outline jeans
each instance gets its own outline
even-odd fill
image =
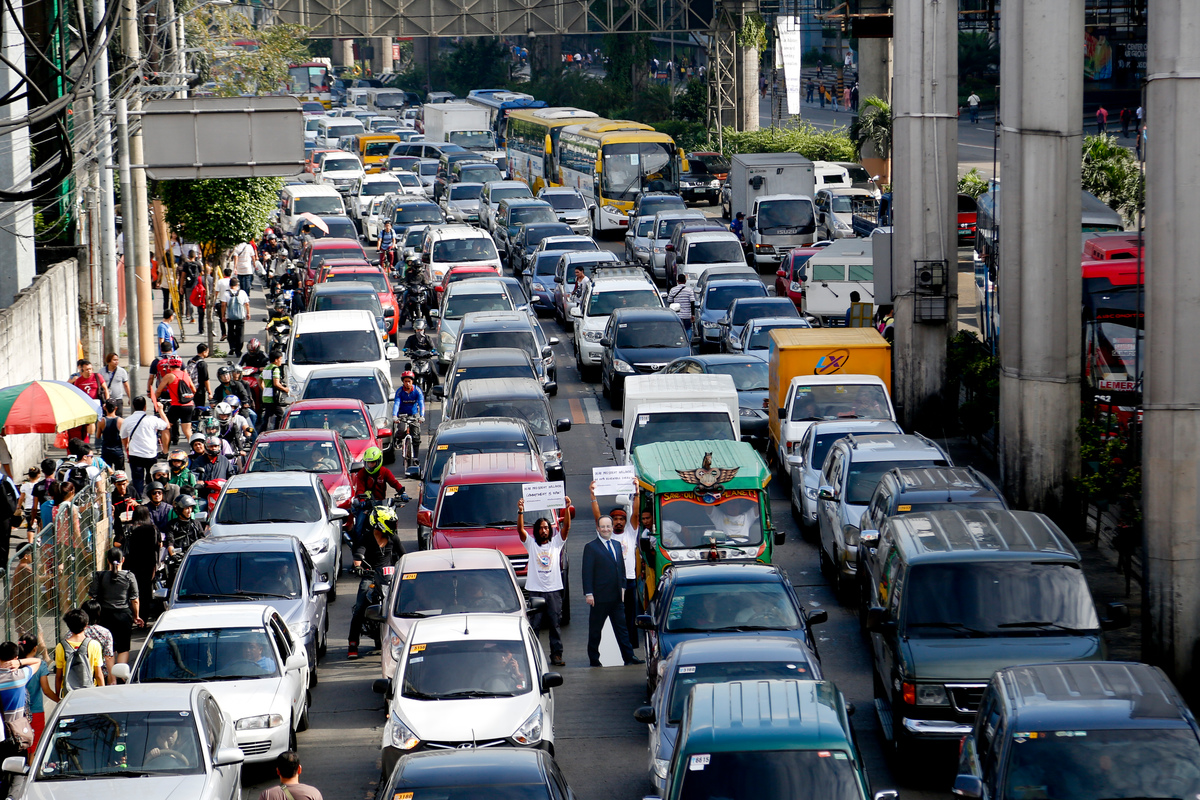
[[[979,109],[978,105],[973,105],[975,106],[970,106],[970,118],[972,123],[977,123],[979,116]]]
[[[562,590],[556,591],[529,591],[531,597],[540,597],[545,599],[546,605],[545,610],[531,615],[530,622],[535,634],[540,634],[544,622],[549,631],[550,653],[552,657],[561,657],[563,652],[560,630],[560,623],[562,603]]]
[[[369,604],[368,597],[372,582],[371,578],[363,577],[360,582],[350,624],[349,641],[351,645],[357,646],[362,631],[362,627],[365,617],[365,611]]]
[[[599,664],[599,646],[603,627],[606,620],[611,622],[624,662],[629,663],[635,658],[630,645],[625,623],[624,604],[619,601],[598,601],[590,608],[587,652],[591,665]]]
[[[238,275],[239,287],[245,291],[249,295],[253,288],[254,274],[252,270],[250,273],[244,275],[240,274]]]
[[[140,497],[144,495],[144,488],[149,470],[153,467],[157,460],[156,458],[147,458],[130,455],[129,460],[132,473],[131,477],[131,481],[135,496]]]
[[[287,405],[267,402],[262,405],[262,415],[255,423],[256,430],[260,433],[266,430],[275,428],[281,425],[286,414],[287,409]],[[276,421],[273,427],[271,425],[272,420]]]

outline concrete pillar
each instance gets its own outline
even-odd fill
[[[344,39],[337,42],[341,47],[335,47],[335,51],[340,50],[340,64],[344,66],[349,66],[354,64],[354,44],[353,39]]]
[[[0,202],[0,213],[3,217],[3,228],[0,232],[0,308],[10,307],[16,294],[30,285],[35,275],[33,207],[30,201],[16,203]],[[0,135],[0,188],[30,189],[31,163],[28,127],[21,127],[11,133]],[[19,29],[22,22],[22,4],[12,4],[16,19],[9,11],[9,6],[0,9],[0,52],[9,64],[25,65],[24,39]],[[23,116],[28,112],[24,92],[16,91],[21,78],[12,69],[4,68],[0,70],[0,96],[17,95],[8,105],[0,106],[0,122]]]
[[[392,51],[393,41],[391,37],[380,37],[377,41],[376,46],[376,50],[379,63],[379,74],[393,71],[393,64]]]
[[[735,42],[737,57],[736,76],[735,81],[738,87],[738,103],[737,126],[739,130],[746,131],[758,130],[760,126],[760,108],[759,71],[760,53],[756,47],[745,47]],[[747,3],[748,9],[743,9],[742,21],[744,25],[746,14],[757,10],[757,3]]]
[[[1074,432],[1080,413],[1081,334],[1081,223],[1082,67],[1084,0],[1026,0],[1006,5],[1001,34],[1001,111],[1004,124],[1000,141],[1001,220],[998,281],[1000,324],[1000,462],[1004,487],[1014,506],[1058,516],[1060,523],[1074,523],[1076,515],[1068,506],[1069,477],[1078,469],[1078,446]],[[897,77],[902,48],[896,43]]]
[[[154,336],[154,299],[151,283],[149,227],[149,207],[145,168],[132,167],[133,218],[123,217],[123,225],[126,260],[132,258],[137,280],[137,307],[126,312],[138,314],[139,347],[142,366],[148,366],[157,354]],[[121,16],[122,36],[126,57],[136,65],[141,59],[140,37],[136,0],[124,0]],[[129,104],[129,110],[133,120],[130,126],[129,142],[131,165],[145,164],[139,116],[142,106],[140,93],[134,93]]]
[[[907,426],[932,430],[926,423],[937,418],[945,376],[947,336],[956,329],[957,246],[956,235],[957,121],[957,11],[954,3],[925,0],[895,0],[896,65],[893,100],[893,197],[894,203],[892,249],[895,321],[894,361],[897,366],[893,397]],[[948,294],[942,321],[928,321],[931,296],[917,293],[918,262],[941,262],[933,284],[940,278]]]
[[[890,101],[891,91],[891,65],[890,46],[892,40],[885,38],[861,38],[858,42],[858,75],[860,106],[863,99],[869,96],[876,96]],[[887,0],[861,0],[860,9],[861,13],[885,13],[889,7]]]
[[[1146,120],[1151,133],[1146,160],[1146,303],[1143,474],[1145,552],[1150,621],[1147,659],[1163,667],[1191,700],[1197,696],[1194,684],[1200,629],[1200,511],[1197,500],[1200,474],[1200,376],[1196,369],[1195,342],[1200,341],[1200,284],[1197,280],[1195,253],[1200,243],[1200,227],[1191,222],[1199,211],[1196,192],[1200,167],[1193,150],[1200,119],[1200,8],[1193,0],[1157,0],[1150,4]]]
[[[115,218],[115,198],[113,170],[108,167],[113,163],[111,109],[109,101],[109,67],[106,47],[106,55],[98,60],[93,72],[96,96],[94,125],[96,132],[99,196],[99,235],[95,249],[99,256],[103,278],[103,298],[109,309],[105,324],[104,352],[119,352],[119,308]],[[98,26],[105,13],[105,0],[93,0],[93,24]]]

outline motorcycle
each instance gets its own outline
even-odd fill
[[[272,349],[276,348],[285,349],[288,340],[290,336],[291,328],[289,324],[285,323],[268,327],[269,336]]]
[[[378,572],[364,568],[359,568],[359,574],[364,577],[370,577],[371,583],[366,596],[366,608],[362,625],[362,633],[372,638],[377,651],[382,649],[382,634],[386,624],[384,605],[387,601],[388,590],[395,572],[395,566],[385,566]]]
[[[437,375],[434,363],[434,351],[421,349],[412,351],[406,354],[413,360],[405,364],[405,369],[413,371],[416,383],[421,389],[423,393],[427,395],[433,387],[437,385]]]
[[[429,316],[430,304],[429,300],[430,290],[428,284],[421,282],[407,283],[404,301],[404,306],[401,312],[401,325],[407,320],[414,321],[421,317],[425,318],[428,324],[433,324]]]
[[[215,509],[216,504],[226,482],[224,479],[215,479],[201,482],[197,487],[200,498],[205,501],[206,515],[206,519],[211,517]]]

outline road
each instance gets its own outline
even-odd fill
[[[586,655],[586,608],[577,582],[571,601],[576,621],[563,631],[565,651],[564,686],[556,690],[556,756],[578,800],[638,800],[652,791],[646,779],[647,741],[646,727],[634,721],[632,711],[644,702],[645,667],[589,668]],[[356,584],[345,576],[339,583],[339,599],[331,608],[330,646],[313,695],[310,730],[298,735],[305,780],[320,789],[327,798],[373,798],[379,777],[384,701],[371,691],[371,681],[380,676],[379,656],[373,652],[355,661],[346,661],[346,635]],[[816,547],[800,538],[790,514],[784,481],[772,483],[772,510],[776,525],[787,533],[787,543],[775,551],[775,561],[786,569],[803,603],[810,608],[827,608],[830,620],[815,630],[826,676],[835,681],[858,712],[852,719],[874,789],[902,788],[905,800],[946,799],[952,760],[943,765],[942,780],[924,788],[897,784],[882,751],[874,709],[869,655],[852,610],[838,605],[818,568]],[[595,533],[588,511],[591,467],[613,464],[612,427],[604,424],[617,416],[595,385],[582,383],[571,354],[569,334],[548,318],[541,320],[548,336],[558,336],[561,342],[555,349],[560,390],[552,402],[555,417],[571,417],[574,427],[562,436],[566,465],[566,488],[580,512],[567,545],[570,559],[580,564],[585,543]],[[415,548],[415,503],[400,511],[405,547]],[[244,794],[250,800],[275,781],[261,769],[255,770]],[[426,418],[431,429],[440,419],[440,408],[435,402]],[[601,240],[602,247],[620,252],[624,245],[619,239]],[[394,363],[392,376],[397,383],[402,363]],[[256,292],[252,304],[261,306],[261,295]]]

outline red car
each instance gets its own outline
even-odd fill
[[[310,429],[331,430],[341,435],[354,461],[361,461],[365,450],[373,446],[378,447],[385,452],[385,461],[390,458],[389,440],[392,434],[390,428],[379,428],[371,418],[366,407],[360,400],[330,398],[298,401],[290,406],[283,424],[283,430]]]
[[[958,245],[973,244],[976,236],[977,220],[977,201],[969,195],[959,194],[957,198],[957,227]]]
[[[776,274],[775,285],[775,294],[779,297],[787,297],[791,299],[798,311],[802,311],[803,283],[800,273],[803,265],[815,254],[823,248],[801,247],[792,250],[783,260]]]
[[[352,502],[351,472],[354,461],[346,442],[337,431],[310,427],[265,432],[259,436],[248,458],[246,472],[305,471],[316,472],[336,505],[348,511]]]
[[[392,307],[391,326],[387,334],[393,344],[398,344],[400,309],[398,299],[385,272],[381,267],[364,264],[348,264],[339,263],[331,265],[320,282],[339,282],[354,281],[370,283],[377,291],[380,303],[385,310]]]
[[[498,277],[500,273],[491,265],[458,265],[450,268],[445,274],[441,283],[435,287],[439,295],[445,292],[446,288],[452,283],[468,279],[475,278]]]
[[[370,263],[360,243],[351,239],[337,238],[322,238],[314,241],[306,262],[303,275],[305,300],[312,287],[317,281],[317,274],[322,263],[327,260],[352,258],[361,260],[366,263]]]

